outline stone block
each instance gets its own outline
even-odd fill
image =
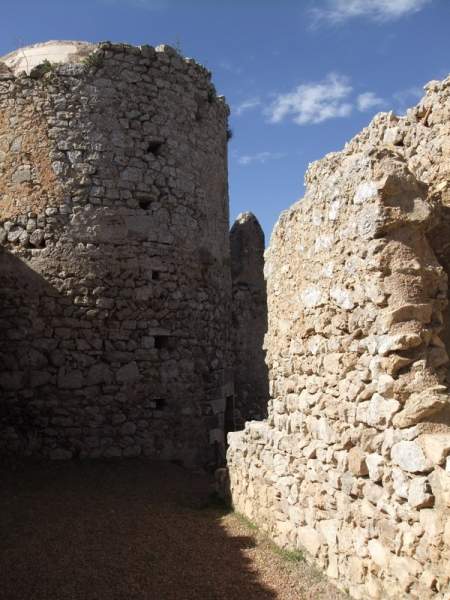
[[[431,463],[441,465],[445,462],[446,457],[450,454],[450,433],[435,433],[433,434],[425,434],[420,436],[418,440],[422,448],[427,459],[431,461]]]
[[[368,468],[366,462],[366,453],[359,447],[354,447],[350,449],[348,456],[348,465],[349,469],[353,475],[358,476],[366,476],[368,473]]]
[[[396,444],[394,444],[391,450],[391,457],[394,463],[398,465],[402,469],[407,472],[416,473],[425,472],[431,470],[431,464],[426,458],[420,446],[415,441],[401,441]]]
[[[319,533],[313,528],[308,526],[303,527],[298,527],[298,542],[311,556],[316,557],[318,553],[321,546],[321,542]]]

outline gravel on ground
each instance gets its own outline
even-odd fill
[[[203,474],[191,472],[173,464],[137,460],[46,463],[25,463],[0,471],[0,600],[313,600],[336,600],[344,598],[327,580],[298,558],[279,551],[242,517],[210,504],[210,479]]]

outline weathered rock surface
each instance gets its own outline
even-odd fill
[[[231,286],[227,181],[227,104],[217,96],[208,70],[167,46],[154,47],[104,43],[97,45],[74,42],[51,42],[22,49],[0,59],[0,337],[0,450],[56,458],[142,455],[204,465],[223,460],[225,399],[233,393],[231,349]]]
[[[232,288],[233,292],[232,315],[233,356],[234,360],[235,393],[233,411],[229,410],[227,426],[229,430],[242,429],[245,420],[261,419],[267,416],[267,407],[269,398],[268,377],[267,367],[265,363],[264,338],[267,331],[267,300],[266,283],[264,277],[264,259],[265,241],[264,234],[258,221],[252,213],[242,213],[237,218],[230,232]]]
[[[267,421],[247,424],[243,432],[229,434],[228,462],[231,494],[235,508],[261,526],[282,547],[306,549],[307,555],[356,598],[434,598],[442,600],[450,597],[450,554],[448,521],[450,517],[449,389],[448,385],[450,334],[447,281],[450,265],[450,78],[427,85],[424,100],[400,119],[391,113],[377,115],[369,126],[345,146],[342,152],[330,154],[310,167],[306,177],[306,196],[279,217],[266,256],[269,325],[266,341],[271,397]]]

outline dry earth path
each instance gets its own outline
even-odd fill
[[[208,505],[209,481],[204,476],[187,471],[175,465],[129,460],[122,462],[24,464],[0,473],[0,600],[310,600],[336,600],[342,597],[331,584],[295,556],[279,552],[244,520],[236,515]]]

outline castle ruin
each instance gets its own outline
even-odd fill
[[[0,283],[0,451],[55,459],[144,456],[209,467],[224,462],[224,432],[243,427],[244,420],[268,416],[229,434],[227,459],[231,499],[236,509],[264,529],[282,548],[299,548],[354,598],[450,598],[450,412],[449,403],[450,143],[450,79],[429,84],[423,101],[403,117],[382,113],[341,151],[313,164],[307,173],[307,196],[281,215],[266,253],[266,283],[262,277],[264,237],[254,216],[241,214],[229,235],[227,177],[228,106],[216,93],[207,70],[170,48],[101,43],[52,42],[11,53],[0,61]]]
[[[155,48],[105,43],[98,45],[70,42],[51,42],[13,52],[0,62],[0,328],[2,343],[0,443],[3,450],[53,458],[144,456],[204,465],[220,464],[224,458],[224,424],[226,404],[234,393],[231,327],[231,287],[227,168],[228,106],[216,93],[206,69],[167,46]]]
[[[246,423],[245,430],[229,434],[228,465],[233,506],[263,529],[283,548],[299,549],[356,599],[450,598],[450,460],[449,325],[448,281],[450,262],[450,79],[428,84],[424,100],[402,118],[382,113],[340,152],[331,154],[311,166],[306,176],[307,195],[279,217],[266,256],[269,328],[266,341],[271,396],[267,421]]]

